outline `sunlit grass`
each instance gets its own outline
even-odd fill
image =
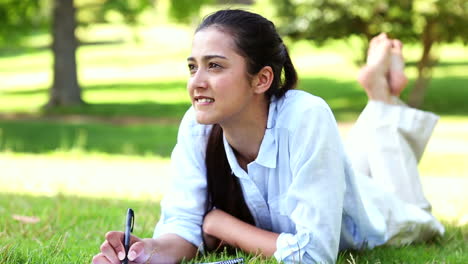
[[[48,155],[31,155],[8,153],[0,154],[0,182],[4,183],[0,187],[0,193],[25,194],[50,197],[62,194],[96,198],[125,198],[141,200],[151,200],[158,201],[169,187],[171,170],[168,158],[157,157],[150,155],[137,157],[128,155],[109,155],[101,153],[91,153],[75,150],[63,152],[58,151]],[[14,180],[10,179],[14,175]]]
[[[95,254],[103,240],[105,233],[109,230],[122,230],[123,226],[126,208],[132,207],[137,213],[134,233],[144,237],[151,236],[153,228],[159,216],[159,208],[156,201],[149,199],[142,201],[114,197],[110,199],[92,199],[79,197],[71,195],[59,194],[51,196],[34,196],[0,193],[0,211],[3,215],[0,219],[0,263],[4,264],[21,263],[91,263],[91,256]],[[31,223],[15,220],[14,216],[29,216],[37,219],[38,223]]]
[[[122,230],[125,208],[132,207],[136,212],[136,222],[134,234],[143,237],[150,237],[159,216],[161,194],[168,190],[170,170],[169,160],[150,157],[123,156],[66,152],[49,155],[0,154],[0,163],[0,212],[3,216],[0,220],[0,228],[5,231],[0,232],[0,263],[89,263],[92,256],[98,252],[105,233],[109,230]],[[398,248],[392,247],[385,247],[363,252],[349,252],[342,254],[338,262],[348,264],[353,258],[359,263],[381,263],[391,260],[395,263],[465,263],[468,257],[466,240],[468,229],[466,218],[468,206],[464,201],[468,198],[464,188],[468,182],[466,177],[456,180],[432,176],[422,178],[426,193],[433,205],[434,214],[443,221],[447,231],[444,237],[431,242]],[[236,257],[232,255],[210,255],[198,261],[212,261]],[[15,220],[15,215],[38,218],[38,223],[29,223]],[[243,257],[256,263],[264,263],[254,256],[239,254]],[[275,263],[274,259],[266,263]]]

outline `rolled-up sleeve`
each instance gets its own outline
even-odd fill
[[[290,129],[289,144],[290,167],[292,176],[291,183],[283,200],[280,205],[281,209],[294,224],[296,233],[281,233],[276,242],[277,250],[274,255],[277,260],[287,263],[293,262],[308,263],[334,263],[337,257],[339,245],[345,188],[346,159],[336,123],[331,111],[326,104],[322,103],[305,109],[303,113],[295,113],[294,127]]]
[[[153,237],[155,238],[163,234],[170,233],[177,234],[191,243],[199,249],[202,245],[202,233],[201,228],[206,205],[206,170],[204,161],[207,138],[211,129],[211,126],[203,126],[196,123],[192,108],[185,115],[179,128],[177,143],[172,153],[171,160],[172,171],[171,188],[165,194],[161,204],[161,216],[159,221],[155,228]]]

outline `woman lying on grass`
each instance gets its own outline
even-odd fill
[[[190,77],[187,85],[193,106],[187,111],[180,125],[177,144],[171,157],[174,167],[173,188],[162,201],[162,215],[152,238],[141,239],[133,236],[128,256],[131,263],[170,263],[193,258],[198,250],[209,251],[227,246],[267,257],[274,256],[278,261],[309,263],[332,263],[336,261],[339,250],[371,248],[384,244],[403,245],[428,239],[444,232],[444,227],[430,214],[430,205],[423,194],[417,169],[417,164],[437,119],[435,115],[406,107],[397,98],[407,81],[403,71],[403,61],[400,42],[381,34],[371,41],[366,65],[360,72],[358,79],[370,99],[353,129],[345,152],[332,112],[323,100],[304,91],[294,90],[297,80],[296,72],[286,48],[272,23],[259,15],[239,10],[221,10],[207,17],[196,30],[188,63]],[[125,256],[122,240],[123,232],[108,232],[99,254],[94,257],[93,263],[119,263]]]

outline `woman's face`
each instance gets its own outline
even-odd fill
[[[253,103],[254,92],[246,70],[246,60],[235,51],[235,43],[230,35],[212,26],[204,29],[196,33],[193,40],[191,56],[187,59],[190,72],[190,77],[187,86],[196,115],[197,122],[204,124],[213,124],[218,123],[222,125],[227,122],[243,120],[241,119],[248,115],[252,107],[255,107]]]

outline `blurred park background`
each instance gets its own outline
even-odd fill
[[[368,252],[350,252],[340,257],[340,263],[468,263],[468,46],[468,0],[256,0],[21,0],[0,0],[0,263],[90,263],[107,230],[122,230],[126,208],[133,207],[136,212],[135,235],[149,237],[159,216],[159,201],[170,181],[170,153],[175,143],[179,120],[190,105],[185,86],[188,75],[186,59],[190,52],[193,30],[202,17],[220,8],[244,8],[264,15],[276,24],[288,45],[300,77],[299,88],[324,98],[332,108],[344,136],[366,103],[366,96],[355,80],[356,72],[362,64],[369,39],[383,31],[405,42],[404,50],[410,82],[402,97],[409,105],[441,115],[440,120],[420,165],[425,192],[432,203],[434,212],[447,227],[447,233],[443,238],[420,245],[401,248],[384,248]]]

